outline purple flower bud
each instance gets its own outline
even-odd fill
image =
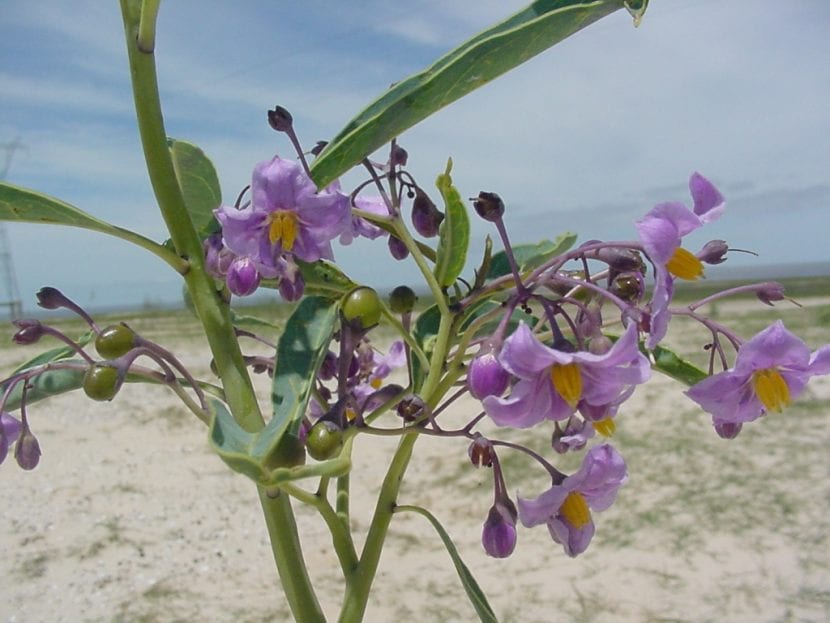
[[[269,125],[277,132],[285,132],[291,129],[293,122],[293,117],[286,109],[280,106],[276,106],[274,110],[268,110],[267,115]]]
[[[26,319],[22,320],[14,320],[13,323],[19,330],[13,336],[13,341],[18,344],[23,345],[28,345],[37,342],[45,333],[44,328],[40,321],[32,319]]]
[[[476,199],[473,200],[473,206],[479,216],[485,220],[492,222],[496,222],[502,218],[505,208],[503,201],[496,193],[481,191]]]
[[[203,245],[205,256],[205,268],[208,273],[215,278],[220,279],[224,279],[231,264],[236,256],[224,245],[221,233],[217,233],[210,236],[204,240]]]
[[[394,144],[390,154],[390,164],[393,166],[406,166],[408,158],[408,154],[406,150],[398,145]]]
[[[409,255],[409,251],[403,241],[391,234],[388,236],[388,245],[390,252],[394,259],[399,260],[399,261],[404,259]]]
[[[488,396],[501,396],[507,388],[510,380],[510,375],[501,365],[492,349],[487,346],[470,362],[467,373],[467,386],[470,392],[475,398],[482,400]]]
[[[317,141],[314,147],[309,152],[316,157],[321,153],[328,143],[327,141]]]
[[[564,429],[560,428],[557,422],[551,441],[552,448],[559,454],[564,454],[570,451],[579,450],[585,447],[587,442],[594,434],[594,429],[583,420],[579,418],[573,417],[568,422]]]
[[[303,297],[305,283],[302,275],[297,272],[297,274],[293,275],[293,280],[286,275],[279,281],[279,291],[283,299],[288,302],[294,302]]]
[[[734,439],[740,432],[742,428],[742,423],[726,422],[718,422],[714,424],[715,432],[723,439]]]
[[[15,446],[15,458],[19,466],[25,470],[31,470],[35,468],[39,462],[41,454],[39,443],[28,428],[22,430]]]
[[[727,243],[722,240],[712,240],[707,242],[697,254],[697,258],[702,262],[714,265],[722,263],[727,259],[726,254],[729,249]]]
[[[7,455],[10,445],[16,441],[20,434],[22,427],[21,422],[7,412],[3,411],[0,414],[0,465],[4,461]]]
[[[260,275],[254,263],[250,258],[244,257],[239,257],[233,261],[228,270],[226,280],[229,290],[234,294],[238,296],[246,296],[251,294],[258,288],[260,281]]]
[[[437,208],[431,200],[420,188],[415,188],[416,195],[413,202],[411,217],[414,228],[421,236],[428,237],[433,237],[438,235],[440,224],[444,220],[444,216]]]
[[[38,300],[38,305],[43,308],[52,310],[61,308],[62,307],[68,307],[72,308],[73,304],[58,290],[52,287],[43,287],[37,292],[36,296]]]
[[[472,463],[476,467],[492,467],[495,453],[491,441],[484,437],[478,436],[473,440],[468,448],[468,455]]]
[[[767,305],[772,306],[774,301],[780,301],[785,299],[785,289],[783,285],[777,282],[769,282],[760,285],[759,289],[756,292],[757,298]]]
[[[515,548],[517,537],[516,525],[517,513],[515,506],[507,497],[497,502],[491,508],[483,527],[482,536],[482,544],[485,551],[489,556],[497,558],[505,558],[511,555]]]
[[[396,410],[399,416],[406,422],[412,422],[422,417],[426,412],[428,408],[425,402],[418,395],[409,395],[401,400],[397,405]]]
[[[320,380],[325,381],[333,379],[337,373],[337,357],[335,353],[329,350],[324,357],[323,361],[318,371],[317,375]]]

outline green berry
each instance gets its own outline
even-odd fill
[[[109,401],[115,396],[120,386],[117,368],[104,364],[93,364],[87,370],[84,376],[83,385],[84,391],[89,398],[100,401]]]
[[[391,293],[389,301],[391,309],[397,313],[408,313],[412,311],[417,300],[417,296],[413,290],[407,286],[397,286]]]
[[[296,436],[287,431],[279,440],[273,452],[269,455],[265,461],[265,467],[270,469],[283,468],[289,468],[305,464],[306,460],[306,451],[302,441]]]
[[[313,425],[308,434],[306,441],[306,448],[310,456],[319,462],[331,458],[338,453],[343,441],[344,432],[335,422],[321,420]]]
[[[352,290],[343,300],[341,313],[347,322],[358,322],[363,329],[367,329],[375,325],[380,321],[382,306],[377,292],[373,289],[365,286],[361,286]]]
[[[129,352],[134,346],[136,336],[132,329],[123,324],[109,326],[102,330],[95,340],[95,347],[100,356],[106,359],[115,359]]]

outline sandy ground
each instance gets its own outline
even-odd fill
[[[502,622],[830,621],[830,378],[817,379],[799,401],[783,415],[763,419],[730,442],[719,439],[675,383],[662,377],[639,391],[621,414],[615,444],[627,459],[631,479],[612,508],[595,517],[599,531],[588,551],[577,559],[568,559],[543,528],[521,529],[516,553],[507,560],[490,559],[480,550],[480,528],[492,500],[491,473],[470,466],[462,440],[421,439],[399,502],[426,505],[444,522]],[[103,621],[286,621],[291,619],[283,603],[253,485],[228,469],[208,448],[204,427],[177,405],[175,398],[159,388],[128,386],[109,404],[92,403],[79,393],[32,405],[30,417],[45,454],[38,469],[23,474],[10,459],[1,467],[0,622]],[[421,517],[403,515],[394,521],[366,621],[474,621],[475,617],[440,541]],[[359,535],[365,532],[381,477],[396,442],[374,437],[357,443],[353,476],[353,526]],[[337,566],[324,525],[312,512],[298,508],[305,550],[327,614],[334,621],[341,595]],[[544,478],[522,458],[503,457],[510,490],[534,496],[544,488]],[[180,338],[169,344],[189,365],[204,370],[205,347],[197,340]],[[551,430],[545,427],[506,437],[546,448]],[[451,418],[472,417],[480,408],[470,400],[456,403]],[[0,352],[5,369],[32,353],[8,347]]]

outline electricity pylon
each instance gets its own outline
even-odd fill
[[[0,220],[0,284],[2,288],[0,292],[0,308],[8,309],[8,316],[12,319],[18,319],[22,313],[22,306],[17,284],[11,252],[8,242],[5,225]],[[24,146],[17,138],[12,141],[1,145],[5,150],[5,160],[3,166],[0,170],[0,180],[4,180],[10,168],[15,151]]]

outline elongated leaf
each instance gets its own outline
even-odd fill
[[[512,248],[520,273],[536,268],[548,260],[569,250],[573,245],[577,238],[576,234],[569,232],[565,232],[552,241],[544,240],[534,244],[525,244],[513,246]],[[494,279],[510,273],[511,271],[508,259],[504,251],[500,251],[493,256],[488,275],[488,279]]]
[[[85,371],[82,367],[75,369],[65,369],[47,370],[30,380],[26,397],[27,405],[43,399],[79,389],[82,385]],[[5,408],[8,412],[19,408],[22,396],[23,383],[17,383],[8,398]],[[0,391],[5,391],[6,385],[0,387]]]
[[[319,188],[327,185],[372,152],[430,115],[601,18],[625,6],[635,15],[635,24],[645,9],[646,0],[538,0],[526,8],[470,39],[436,61],[433,65],[397,83],[352,119],[324,150],[312,165],[312,176]]]
[[[456,570],[469,599],[481,621],[487,623],[496,623],[497,619],[483,592],[469,569],[461,558],[451,538],[438,519],[426,509],[418,506],[410,505],[396,507],[396,512],[407,511],[418,513],[427,519],[438,533],[452,560]]]
[[[272,391],[273,417],[258,437],[252,450],[254,455],[265,460],[276,446],[284,432],[291,426],[297,425],[304,415],[317,372],[326,354],[338,317],[339,306],[335,300],[321,297],[307,297],[297,307],[287,322],[278,344]]]
[[[201,237],[205,237],[210,231],[213,218],[213,210],[219,207],[221,203],[221,190],[217,174],[214,165],[201,149],[190,143],[183,141],[169,138],[168,143],[174,168],[183,196],[187,209],[195,228]]]
[[[334,264],[325,260],[320,260],[310,263],[297,260],[297,263],[305,283],[305,291],[307,295],[315,295],[339,298],[352,290],[358,285],[353,281],[338,267]]]
[[[654,358],[654,362],[652,368],[688,386],[692,386],[707,377],[707,373],[691,363],[685,360],[669,349],[658,345],[652,352]],[[640,349],[646,352],[642,344]]]
[[[457,189],[452,184],[451,172],[453,160],[449,159],[444,173],[438,176],[436,184],[443,198],[445,206],[445,218],[441,224],[439,232],[439,240],[436,263],[434,273],[440,286],[446,288],[452,285],[460,275],[465,265],[469,245],[470,233],[469,215]]]

